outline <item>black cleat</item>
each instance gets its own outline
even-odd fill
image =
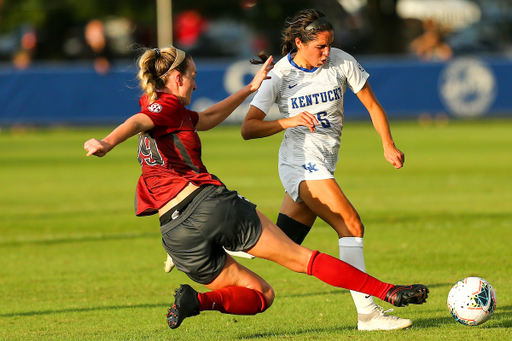
[[[167,318],[167,323],[171,329],[175,329],[179,327],[184,319],[188,317],[198,315],[199,313],[199,301],[197,295],[198,293],[189,285],[185,284],[180,286],[175,292],[175,301],[172,307],[168,309]]]
[[[387,292],[385,299],[385,301],[394,305],[394,306],[401,307],[407,306],[409,304],[421,304],[425,303],[428,297],[429,289],[425,285],[419,284],[412,285],[396,285]]]

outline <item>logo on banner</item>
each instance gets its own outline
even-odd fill
[[[439,88],[440,96],[448,110],[456,116],[463,117],[477,117],[485,115],[494,102],[497,92],[497,84],[495,76],[492,70],[483,60],[475,58],[459,58],[448,64],[446,68],[441,73],[439,81]]]

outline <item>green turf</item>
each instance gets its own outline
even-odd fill
[[[186,320],[178,330],[170,330],[165,323],[165,314],[172,301],[172,291],[182,283],[191,283],[196,289],[205,290],[177,271],[167,274],[162,271],[165,253],[160,243],[157,217],[136,218],[133,211],[134,188],[140,171],[136,158],[136,139],[132,138],[104,158],[86,158],[83,143],[87,138],[105,136],[110,129],[61,129],[1,132],[0,176],[0,340],[380,340],[503,340],[512,338],[512,289],[510,283],[512,271],[512,120],[492,121],[450,122],[446,125],[421,126],[414,122],[393,122],[393,133],[398,146],[406,155],[406,167],[397,171],[383,159],[379,138],[369,122],[348,122],[345,127],[337,173],[338,181],[361,215],[366,227],[365,252],[368,272],[384,280],[396,283],[420,282],[429,285],[431,292],[427,305],[395,309],[396,315],[413,319],[412,329],[392,332],[359,332],[355,330],[356,316],[350,295],[346,290],[333,288],[305,275],[295,274],[265,260],[241,260],[269,281],[277,293],[275,304],[265,313],[254,316],[236,316],[207,312]],[[212,131],[201,133],[205,163],[211,172],[252,201],[272,219],[276,218],[283,195],[277,172],[276,159],[281,136],[244,142],[237,127],[220,127]],[[464,327],[453,320],[446,307],[446,297],[451,286],[459,279],[472,274],[488,280],[497,290],[498,308],[494,317],[482,326]],[[304,243],[309,247],[337,256],[337,240],[331,228],[319,220]],[[387,310],[392,306],[378,300]]]

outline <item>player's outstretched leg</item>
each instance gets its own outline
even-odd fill
[[[198,293],[189,285],[185,284],[180,286],[175,292],[175,301],[172,307],[168,310],[167,317],[167,322],[170,328],[173,329],[178,328],[184,319],[188,317],[198,315],[199,313],[199,306]]]
[[[425,285],[419,284],[415,284],[413,285],[396,285],[388,291],[384,300],[398,307],[404,307],[410,304],[421,304],[425,303],[428,296],[429,290]]]

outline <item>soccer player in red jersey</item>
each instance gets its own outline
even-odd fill
[[[270,260],[298,273],[307,273],[330,285],[366,293],[398,306],[424,303],[428,295],[427,287],[420,284],[405,286],[385,283],[334,257],[302,247],[291,240],[267,217],[256,210],[256,206],[235,192],[228,190],[221,181],[207,170],[201,159],[201,144],[197,131],[209,130],[223,121],[268,78],[267,73],[273,68],[271,56],[263,65],[250,83],[234,94],[202,112],[194,112],[185,107],[191,103],[191,96],[196,87],[195,78],[197,69],[191,56],[173,46],[146,50],[138,60],[140,85],[145,92],[140,101],[141,111],[126,120],[102,140],[90,139],[84,145],[87,155],[104,156],[117,145],[133,135],[139,134],[138,157],[142,171],[137,187],[136,214],[140,216],[159,213],[163,247],[175,262],[177,269],[187,274],[194,281],[204,285],[212,291],[199,293],[186,284],[176,290],[174,305],[168,310],[167,319],[170,328],[178,328],[185,318],[198,314],[204,310],[215,310],[230,314],[251,315],[265,311],[273,302],[275,295],[271,286],[262,278],[233,259],[226,251],[244,251],[254,256]]]

